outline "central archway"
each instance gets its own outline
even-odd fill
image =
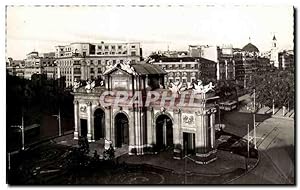
[[[98,140],[105,137],[105,114],[103,110],[99,108],[95,110],[94,115],[94,136],[95,140]]]
[[[129,121],[127,117],[124,113],[118,113],[115,117],[115,143],[116,141],[115,146],[118,147],[122,147],[122,145],[127,144],[128,146],[129,142]]]
[[[165,147],[172,147],[173,145],[173,123],[170,117],[169,116],[162,114],[164,115],[159,115],[156,120],[156,145],[158,149],[161,149]]]

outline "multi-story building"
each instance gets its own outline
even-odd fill
[[[46,75],[48,79],[56,79],[57,77],[57,69],[55,61],[55,52],[50,52],[48,53],[42,53],[40,57],[41,58],[41,62],[43,69],[43,74],[45,74]]]
[[[24,60],[13,60],[12,58],[8,58],[6,66],[7,71],[10,75],[17,76],[21,78],[25,77],[24,76],[24,70],[25,64]]]
[[[241,49],[236,48],[234,54],[235,67],[235,71],[236,79],[237,83],[243,85],[245,89],[247,86],[247,81],[251,80],[253,72],[255,72],[257,68],[258,61],[259,51],[257,47],[251,43],[249,43],[246,45]]]
[[[165,85],[167,85],[172,82],[178,81],[183,83],[185,85],[190,85],[194,80],[195,82],[198,78],[206,82],[213,81],[215,81],[216,77],[216,62],[204,58],[198,57],[170,57],[155,55],[151,55],[150,58],[149,62],[155,65],[158,65],[168,73],[165,77]]]
[[[24,74],[24,78],[27,79],[31,79],[31,76],[34,74],[42,74],[43,69],[41,63],[41,58],[39,57],[39,53],[35,51],[31,52],[26,55],[25,63]]]
[[[189,48],[189,55],[193,57],[197,57],[198,56],[206,59],[211,60],[217,63],[216,66],[217,69],[216,74],[216,80],[234,80],[235,78],[235,64],[233,58],[233,49],[231,45],[219,47],[220,46],[200,45],[190,45]]]
[[[57,75],[55,61],[55,53],[53,52],[47,53],[43,53],[39,54],[39,53],[35,51],[28,53],[25,60],[24,74],[24,78],[29,79],[31,79],[31,76],[34,74],[45,74],[47,77],[48,78],[54,79],[58,78],[55,76]]]
[[[294,69],[294,51],[292,50],[283,50],[285,51],[279,52],[278,56],[279,68],[281,68],[285,70],[285,69],[292,70]]]
[[[270,59],[266,57],[261,57],[259,54],[259,49],[254,45],[250,43],[249,43],[241,49],[235,48],[233,53],[234,55],[233,59],[235,63],[235,68],[236,82],[239,84],[244,86],[244,88],[247,88],[247,84],[252,78],[254,74],[264,73],[268,72],[272,70],[274,66],[273,64],[270,64]]]
[[[217,80],[235,80],[235,61],[233,58],[233,47],[231,46],[225,46],[221,47],[217,47],[218,56],[217,57]]]
[[[108,65],[113,65],[117,63],[122,63],[127,61],[131,61],[131,63],[136,63],[142,60],[142,51],[140,43],[106,43],[103,42],[99,43],[72,43],[68,45],[64,46],[56,46],[56,51],[55,55],[56,59],[58,78],[65,76],[66,78],[66,86],[72,86],[75,80],[84,80],[93,79],[101,77],[103,73]]]

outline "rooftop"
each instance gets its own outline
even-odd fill
[[[152,58],[148,61],[152,60],[151,59],[155,61],[153,62],[158,62],[162,61],[163,62],[196,62],[194,61],[201,62],[210,62],[215,63],[214,61],[200,57],[169,57],[158,55],[152,55],[149,57]]]
[[[251,43],[249,43],[242,48],[243,51],[252,52],[259,52],[258,48],[254,45]]]

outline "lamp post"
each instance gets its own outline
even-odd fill
[[[256,101],[256,93],[254,88],[254,102],[253,107],[254,105],[253,110],[253,124],[254,130],[253,128],[254,132],[253,130],[254,134],[254,143],[255,149],[257,149],[256,142],[256,121],[255,117],[256,107],[255,103],[256,105],[255,99]]]
[[[19,128],[21,130],[22,140],[22,150],[25,150],[25,146],[24,135],[24,119],[22,114],[22,124],[20,125],[15,125],[10,127],[17,128]]]
[[[256,124],[255,113],[256,109],[255,102],[255,97],[256,93],[255,92],[255,88],[254,91],[254,97],[253,106],[252,108],[250,107],[246,109],[249,110],[252,112],[253,116],[253,134],[254,148],[257,149],[256,140],[257,136],[256,138]]]
[[[61,124],[61,120],[60,107],[59,110],[58,115],[51,115],[57,118],[58,122],[58,124],[59,136],[62,136],[62,131]]]
[[[186,172],[187,164],[187,160],[186,160],[188,156],[187,153],[187,142],[183,143],[185,144],[185,153],[184,160],[185,158],[185,162],[184,166],[185,164],[185,169],[184,173],[185,175],[184,184],[187,184],[187,176]]]
[[[248,170],[248,166],[249,152],[249,137],[250,139],[249,134],[249,125],[248,123],[247,130],[247,152],[246,165],[246,172]]]

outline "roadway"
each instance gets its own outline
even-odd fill
[[[260,152],[260,161],[256,168],[251,171],[246,175],[232,182],[231,184],[294,184],[295,182],[294,178],[295,164],[294,139],[294,121],[280,118],[271,118],[270,116],[262,115],[256,115],[257,126],[256,130],[257,142],[257,147]],[[247,138],[247,125],[250,124],[251,128],[250,136],[253,136],[253,115],[245,112],[234,111],[224,114],[223,122],[226,126],[225,131]]]

